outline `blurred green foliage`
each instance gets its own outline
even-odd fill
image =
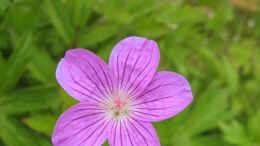
[[[160,47],[161,55],[160,70],[171,70],[182,74],[191,82],[194,98],[194,102],[189,108],[174,118],[155,124],[162,146],[260,146],[260,92],[259,88],[260,82],[260,14],[258,10],[259,0],[219,0],[215,1],[207,0],[119,0],[31,0],[0,0],[0,146],[51,146],[50,140],[53,128],[58,117],[62,112],[76,102],[65,93],[57,84],[55,78],[55,71],[57,63],[67,49],[78,47],[91,49],[107,61],[110,52],[115,43],[125,37],[132,35],[143,36],[157,41]]]

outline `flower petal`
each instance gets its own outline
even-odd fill
[[[54,146],[87,146],[85,145],[92,146],[100,146],[103,144],[107,137],[107,129],[111,129],[109,127],[110,123],[105,117],[105,111],[97,105],[88,103],[79,103],[71,108],[62,115],[59,119],[54,130],[54,132],[52,138],[52,142]]]
[[[80,101],[87,101],[102,102],[102,99],[106,99],[107,95],[111,93],[112,89],[112,80],[108,70],[108,67],[105,62],[93,53],[85,49],[73,49],[68,51],[67,51],[65,56],[60,62],[57,68],[56,73],[56,78],[59,83],[71,96]]]
[[[152,81],[149,85],[148,87],[137,100],[134,104],[133,110],[133,114],[137,119],[145,121],[157,121],[164,120],[170,118],[174,116],[183,110],[191,103],[193,98],[192,95],[191,89],[189,84],[185,78],[178,74],[173,72],[162,71],[162,72],[157,73]]]
[[[120,89],[130,93],[131,96],[136,96],[142,92],[152,79],[157,69],[159,62],[160,55],[159,54],[159,50],[157,45],[155,41],[139,37],[128,37],[117,44],[114,48],[109,59],[109,65],[116,79],[114,83],[116,87]]]
[[[160,146],[160,143],[154,127],[153,127],[151,123],[145,122],[141,122],[134,119],[122,119],[124,120],[120,120],[120,122],[116,121],[114,121],[111,127],[111,129],[108,136],[108,141],[110,146]]]

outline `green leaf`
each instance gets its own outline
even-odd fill
[[[96,10],[100,13],[107,17],[112,21],[117,24],[128,25],[135,22],[138,18],[144,17],[149,14],[153,11],[157,9],[159,9],[159,7],[166,2],[160,2],[160,3],[154,0],[144,0],[140,1],[138,0],[128,1],[124,1],[110,0],[108,4],[105,0],[101,0],[96,3]]]
[[[220,74],[223,79],[227,84],[230,89],[230,92],[235,93],[238,91],[239,81],[239,76],[237,71],[233,65],[234,64],[232,64],[227,60],[228,59],[224,57],[221,64],[222,68],[221,66],[222,69],[218,70],[220,71]]]
[[[1,71],[5,69],[6,63],[4,58],[3,57],[1,51],[0,53],[0,69]],[[4,72],[0,72],[0,79],[2,82],[3,78]],[[1,85],[1,84],[0,83],[0,85]]]
[[[212,76],[216,76],[220,74],[219,71],[223,70],[222,69],[221,63],[219,59],[217,57],[215,53],[214,55],[214,52],[206,48],[200,48],[202,49],[198,49],[198,53],[201,60],[205,62],[204,65],[207,65],[208,69],[207,70],[210,74]]]
[[[136,20],[136,23],[135,23],[128,29],[133,30],[138,35],[149,38],[153,39],[162,36],[172,30],[164,26],[162,26],[162,23],[157,21],[156,20],[152,14],[153,17],[151,17],[147,16],[146,19],[142,19],[144,18],[142,17]],[[152,30],[154,31],[151,31]]]
[[[164,8],[158,10],[161,10],[161,13],[157,13],[156,18],[157,21],[161,22],[173,30],[179,27],[193,26],[200,22],[206,21],[205,20],[205,14],[202,12],[200,7],[193,7],[188,5],[181,7],[177,4],[179,3],[171,3],[173,4],[165,5]]]
[[[0,15],[1,13],[2,12],[10,5],[10,1],[8,0],[1,0],[0,3]]]
[[[193,140],[193,146],[231,146],[231,145],[224,141],[225,140],[221,138],[220,135],[208,135],[206,136],[202,136],[194,137]]]
[[[49,0],[44,0],[44,8],[47,15],[49,19],[49,20],[55,28],[57,32],[64,41],[66,44],[70,44],[72,39],[70,36],[69,31],[72,28],[67,28],[66,22],[62,19],[61,12],[60,12],[62,8],[62,2],[59,0],[55,1]]]
[[[192,113],[188,113],[188,118],[183,126],[184,130],[191,135],[198,134],[217,127],[219,123],[227,118],[225,111],[226,111],[228,106],[227,100],[228,92],[223,89],[219,87],[216,83],[212,83],[208,88],[208,89],[203,92],[199,97],[194,97],[194,107],[191,112]]]
[[[0,118],[0,136],[4,143],[9,146],[51,146],[50,141],[40,136],[36,133],[29,129],[25,128],[23,124],[17,120],[16,119],[3,117],[3,115],[1,115]]]
[[[60,103],[60,99],[57,93],[57,87],[54,85],[40,85],[42,86],[38,86],[27,88],[22,89],[15,91],[10,92],[12,93],[7,93],[1,97],[0,98],[0,110],[2,113],[9,114],[22,114],[28,112],[32,112],[44,109],[55,109],[59,107]]]
[[[223,123],[220,125],[222,130],[224,133],[224,137],[228,142],[232,144],[237,145],[245,146],[252,145],[252,141],[251,141],[245,128],[242,124],[237,121],[231,121],[233,122],[228,125]]]
[[[177,133],[173,135],[175,136],[172,136],[172,140],[171,138],[168,143],[164,144],[166,145],[170,145],[173,144],[177,146],[181,145],[186,146],[191,146],[193,145],[193,141],[192,141],[191,137],[184,133],[179,133],[177,134]]]
[[[215,11],[209,12],[210,13],[211,13],[209,17],[210,18],[208,22],[208,27],[213,30],[216,34],[221,35],[223,34],[225,29],[227,28],[226,26],[233,18],[234,20],[234,12],[232,7],[230,7],[230,2],[228,1],[223,1],[223,2],[219,4]]]
[[[9,90],[15,87],[15,86],[17,82],[20,78],[22,74],[25,70],[26,69],[25,67],[31,60],[34,47],[32,45],[32,37],[31,33],[24,35],[21,39],[16,42],[17,43],[14,51],[9,59],[7,64],[7,68],[4,74],[4,78],[6,79],[1,82],[0,89],[5,90]]]
[[[101,146],[109,146],[108,141],[107,141]]]
[[[40,26],[44,25],[45,24],[44,20],[42,23],[38,23],[42,18],[40,14],[41,14],[39,10],[39,2],[32,0],[25,0],[14,2],[9,0],[10,2],[9,6],[4,16],[3,23],[5,28],[18,34],[22,34],[25,32],[33,30]]]
[[[87,47],[87,48],[91,46],[101,42],[115,35],[118,31],[119,30],[117,25],[113,24],[106,24],[104,25],[96,25],[92,27],[85,30],[81,30],[83,31],[80,33],[79,42],[78,46],[81,47]]]
[[[248,63],[253,55],[254,51],[254,48],[257,46],[253,43],[256,43],[252,40],[242,40],[244,41],[237,42],[232,44],[232,45],[229,50],[228,48],[230,59],[232,59],[233,63],[234,64],[236,68],[245,67],[243,68],[247,68],[251,65],[248,65]]]
[[[7,49],[9,44],[9,43],[8,40],[9,42],[8,38],[9,40],[7,33],[3,31],[1,31],[1,24],[0,27],[0,43],[1,41],[0,46],[0,50],[3,49]]]
[[[42,82],[48,83],[49,82],[55,82],[55,76],[56,64],[50,56],[46,51],[46,50],[35,49],[34,54],[34,55],[31,62],[29,63],[28,68],[30,72],[32,75],[32,77]]]
[[[90,16],[92,10],[91,8],[95,3],[95,1],[93,0],[73,0],[72,3],[73,13],[72,17],[73,15],[74,25],[75,27],[79,27],[82,28],[87,21]]]
[[[260,125],[259,127],[260,119],[260,111],[259,111],[254,115],[253,115],[249,118],[248,127],[249,131],[252,136],[254,136],[254,139],[260,143]]]
[[[35,113],[30,116],[31,117],[26,118],[23,120],[26,124],[28,126],[34,130],[35,130],[42,133],[47,135],[50,136],[52,135],[53,129],[56,122],[58,118],[58,117],[52,114],[48,113],[44,113],[40,112],[42,113]]]
[[[65,111],[69,108],[79,102],[73,98],[66,93],[61,87],[59,91],[59,92],[62,99],[63,105],[62,106],[62,110]]]
[[[109,41],[101,42],[103,43],[99,45],[99,48],[96,53],[97,53],[98,57],[99,56],[104,60],[106,61],[104,62],[108,62],[109,58],[113,48],[114,48],[115,44],[118,43],[119,39],[120,38],[112,38],[114,39],[109,39]]]
[[[124,24],[128,24],[133,20],[134,16],[130,14],[127,10],[127,7],[128,5],[122,1],[111,0],[108,4],[106,1],[102,0],[97,3],[97,11],[101,13],[109,18],[113,21],[120,24],[120,23]],[[119,12],[121,13],[118,13]]]

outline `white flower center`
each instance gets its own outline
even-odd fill
[[[119,92],[111,97],[109,102],[108,103],[106,108],[108,113],[109,113],[109,116],[113,118],[118,119],[129,116],[131,105],[130,106],[131,100],[130,102],[129,96],[126,95],[119,91]]]

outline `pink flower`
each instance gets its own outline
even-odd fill
[[[101,146],[107,138],[110,146],[161,146],[155,130],[151,123],[171,118],[184,109],[192,102],[192,93],[188,82],[180,75],[174,72],[164,71],[156,72],[159,62],[159,50],[155,41],[139,37],[129,37],[119,42],[114,48],[111,54],[108,65],[101,59],[93,53],[84,49],[74,49],[67,51],[65,56],[60,62],[57,68],[56,77],[59,84],[74,98],[81,102],[72,107],[61,116],[57,122],[53,135],[52,140],[54,146]]]

